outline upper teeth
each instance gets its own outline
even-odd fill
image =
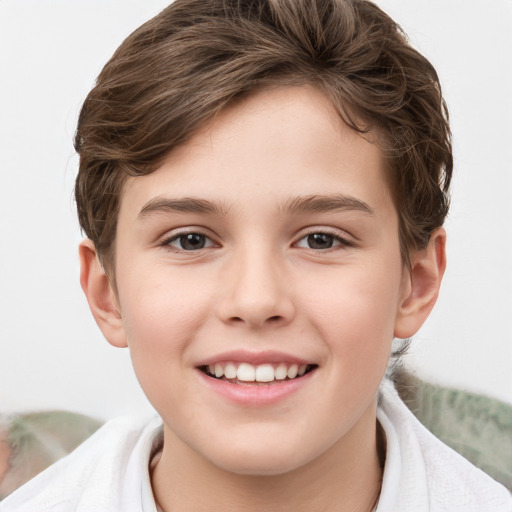
[[[302,376],[306,371],[308,365],[288,364],[287,363],[254,365],[247,363],[240,363],[228,362],[226,363],[218,363],[207,366],[208,373],[218,378],[224,377],[227,379],[236,379],[247,382],[271,382],[275,380],[283,380],[287,378],[292,379],[298,376]]]

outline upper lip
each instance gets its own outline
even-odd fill
[[[255,352],[244,350],[233,350],[216,354],[202,360],[197,365],[197,367],[211,365],[222,362],[243,362],[255,365],[270,363],[286,363],[303,365],[306,364],[313,364],[313,362],[287,353],[272,350]]]

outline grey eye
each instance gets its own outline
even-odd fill
[[[204,248],[209,247],[213,245],[213,243],[207,236],[200,233],[185,233],[174,237],[165,244],[177,249],[185,251],[191,251],[200,250]]]
[[[334,244],[335,240],[334,236],[324,233],[313,233],[306,237],[308,247],[312,249],[327,249],[331,248]]]
[[[330,249],[337,246],[344,245],[351,245],[341,238],[331,234],[327,233],[318,232],[316,233],[311,233],[305,236],[298,241],[296,245],[302,248],[317,250],[325,250]]]

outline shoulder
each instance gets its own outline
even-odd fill
[[[508,490],[440,441],[419,422],[399,398],[391,383],[385,383],[382,387],[378,416],[387,438],[387,457],[384,475],[383,488],[384,503],[393,503],[397,508],[392,512],[412,510],[463,512],[512,512],[512,498]],[[378,507],[378,512],[391,512],[384,508]]]
[[[110,421],[69,455],[54,464],[2,501],[0,505],[1,512],[56,512],[73,510],[82,511],[123,510],[123,501],[130,495],[140,504],[144,483],[150,485],[147,470],[151,450],[161,431],[161,419],[156,416],[142,418],[124,417]]]

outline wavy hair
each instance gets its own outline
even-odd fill
[[[365,0],[177,0],[159,14],[141,26],[124,41],[102,70],[81,109],[74,145],[81,158],[75,191],[80,226],[93,242],[107,271],[112,269],[121,190],[126,177],[145,175],[157,169],[170,151],[184,143],[206,122],[233,100],[268,87],[311,85],[324,92],[346,124],[361,134],[374,130],[388,167],[399,220],[399,235],[403,260],[408,263],[411,249],[424,247],[434,229],[443,224],[449,205],[448,193],[453,163],[448,115],[437,74],[430,62],[410,46],[402,29],[375,4]]]

